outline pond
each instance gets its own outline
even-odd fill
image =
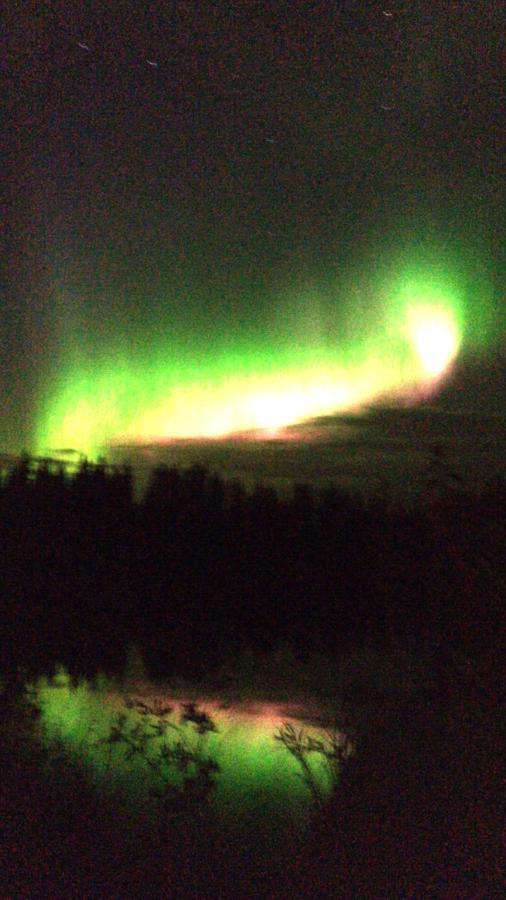
[[[192,757],[211,758],[217,765],[212,802],[219,815],[236,822],[253,823],[268,836],[288,827],[296,830],[307,822],[315,802],[328,796],[336,777],[336,749],[347,746],[343,735],[329,728],[331,720],[327,712],[310,701],[277,702],[253,698],[233,701],[221,696],[200,695],[196,690],[170,691],[169,687],[146,685],[127,692],[117,685],[84,682],[73,684],[63,670],[52,679],[40,679],[32,689],[41,710],[42,738],[48,748],[57,746],[71,759],[87,769],[102,788],[116,792],[134,805],[145,801],[154,785],[159,784],[161,769],[148,765],[148,758],[157,759],[163,745],[184,747]],[[163,776],[181,785],[181,767],[167,765]],[[150,736],[142,752],[132,752],[134,741],[148,729]],[[280,730],[292,743],[292,753],[285,742],[279,739]],[[304,754],[296,753],[303,746]]]

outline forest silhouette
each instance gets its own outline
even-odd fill
[[[336,683],[334,692],[350,711],[356,748],[328,802],[319,808],[305,846],[276,865],[263,887],[254,876],[254,858],[242,847],[215,849],[219,886],[211,887],[209,860],[192,888],[186,863],[167,889],[136,882],[129,841],[100,824],[105,869],[114,853],[125,869],[118,896],[220,896],[233,885],[235,896],[300,897],[499,897],[500,867],[499,762],[501,754],[500,697],[504,634],[504,579],[506,556],[506,484],[496,477],[479,493],[472,493],[446,468],[442,452],[435,447],[416,506],[344,493],[334,486],[320,492],[297,484],[285,499],[261,484],[250,492],[195,465],[185,470],[160,466],[153,470],[143,498],[135,498],[132,470],[84,460],[74,469],[58,460],[4,459],[0,495],[0,614],[3,734],[15,730],[14,751],[2,749],[2,765],[10,778],[12,832],[16,834],[32,815],[20,799],[30,781],[30,809],[42,805],[45,825],[29,825],[23,853],[30,855],[34,846],[59,841],[47,827],[77,829],[67,873],[71,886],[58,894],[59,875],[16,871],[21,896],[29,896],[30,879],[51,896],[88,895],[90,878],[101,896],[114,896],[107,874],[99,887],[88,872],[98,852],[86,824],[94,806],[80,779],[56,801],[44,775],[19,770],[20,751],[34,727],[29,713],[13,712],[27,682],[64,668],[74,681],[124,673],[129,658],[141,660],[152,683],[181,678],[227,688],[227,670],[251,654],[250,678],[259,658],[290,661],[284,677],[293,681],[317,655],[330,670],[342,660],[392,653],[401,646],[410,659],[424,660],[424,679],[414,692],[399,683],[361,689],[359,677],[347,697]],[[193,849],[192,865],[203,865],[202,854]],[[203,843],[217,839],[211,825]]]
[[[143,498],[135,501],[130,468],[82,462],[74,473],[60,462],[22,458],[5,469],[0,490],[1,665],[4,672],[19,664],[34,674],[61,663],[77,676],[121,669],[125,648],[133,642],[141,647],[150,670],[158,677],[179,673],[199,678],[242,647],[271,651],[287,643],[301,658],[315,650],[335,656],[351,645],[405,639],[441,658],[455,649],[476,659],[497,632],[500,592],[506,554],[505,525],[506,485],[498,479],[477,496],[453,480],[436,450],[419,505],[413,508],[340,492],[335,486],[316,493],[307,485],[295,485],[291,497],[281,500],[271,488],[260,486],[248,494],[239,483],[228,483],[197,465],[183,471],[161,465],[153,470]]]

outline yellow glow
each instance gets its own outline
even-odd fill
[[[235,433],[250,431],[275,433],[279,429],[312,418],[360,408],[384,396],[407,395],[416,387],[431,389],[456,355],[459,345],[459,333],[451,312],[439,303],[425,300],[418,303],[411,302],[391,326],[386,326],[380,339],[334,360],[329,352],[310,358],[282,359],[277,366],[259,357],[256,373],[253,359],[241,370],[225,361],[214,363],[214,370],[193,370],[177,372],[145,368],[141,373],[123,368],[84,371],[70,381],[50,409],[40,435],[42,448],[73,447],[93,458],[113,444],[149,443],[176,439],[217,438]]]
[[[459,342],[457,328],[449,313],[442,311],[421,308],[414,310],[410,317],[410,336],[426,374],[432,377],[436,377],[442,374],[448,367],[457,354]]]

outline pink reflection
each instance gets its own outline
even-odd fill
[[[108,704],[118,710],[123,707],[126,698],[138,699],[146,702],[150,700],[170,706],[175,716],[179,716],[184,704],[193,703],[200,710],[206,712],[215,723],[223,729],[245,725],[253,726],[259,732],[273,734],[285,722],[290,722],[298,728],[303,728],[308,735],[319,734],[333,728],[334,722],[333,715],[315,700],[284,702],[269,701],[253,699],[249,700],[228,700],[222,697],[210,696],[198,696],[194,694],[169,692],[139,686],[139,689],[120,693],[111,693],[106,696]]]

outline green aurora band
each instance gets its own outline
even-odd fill
[[[371,297],[371,290],[342,304],[343,286],[336,290],[334,309],[338,311],[332,329],[328,327],[329,296],[319,299],[316,292],[301,293],[297,304],[284,303],[284,321],[271,323],[263,333],[246,334],[227,345],[217,339],[211,352],[203,340],[186,343],[163,328],[156,328],[156,336],[146,334],[144,349],[121,347],[119,336],[114,342],[98,341],[92,354],[79,344],[79,334],[67,335],[53,382],[46,383],[40,400],[35,439],[36,452],[41,454],[69,447],[95,459],[113,445],[160,442],[184,438],[216,438],[244,431],[273,434],[278,429],[318,416],[356,410],[382,398],[398,397],[412,403],[435,392],[461,349],[464,332],[463,290],[456,278],[414,268],[396,280],[384,277]]]

